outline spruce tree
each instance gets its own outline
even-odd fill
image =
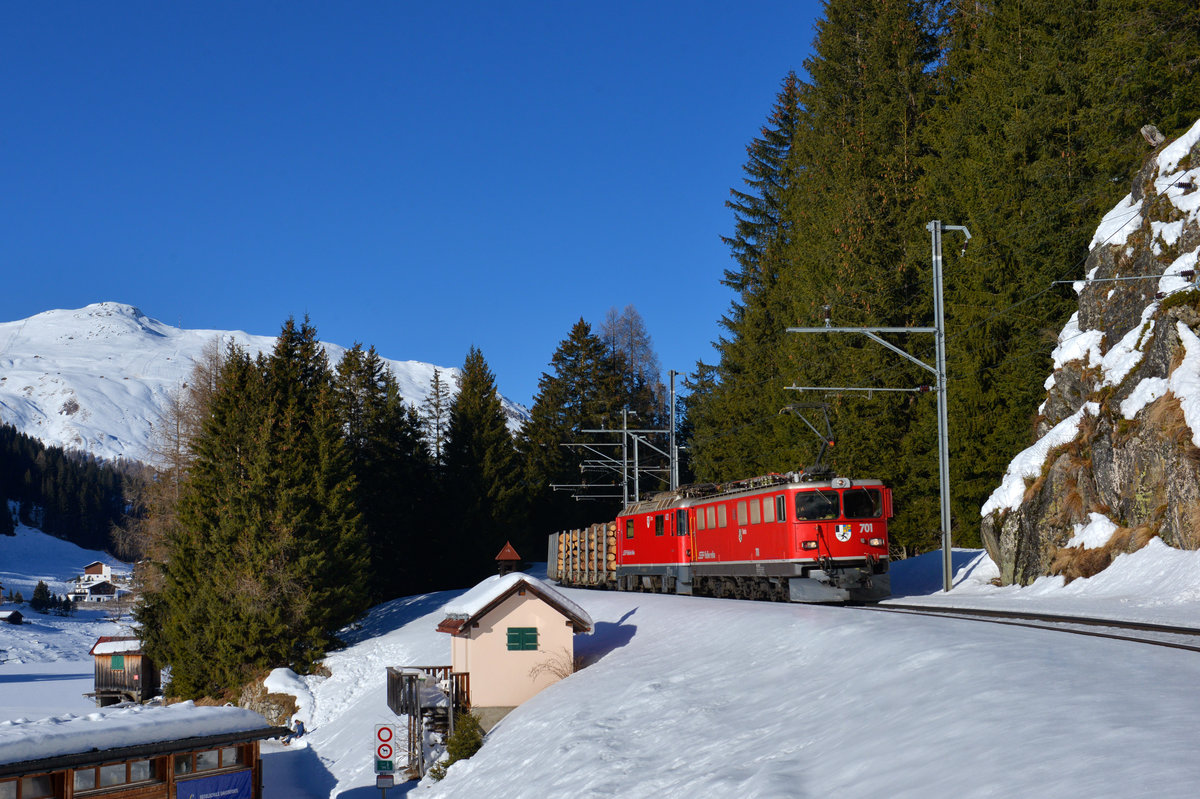
[[[371,595],[376,602],[426,588],[424,570],[411,569],[411,564],[422,562],[429,521],[432,462],[422,438],[423,432],[415,410],[404,404],[395,377],[372,347],[365,352],[356,344],[338,363],[336,381],[338,411],[356,480],[356,503],[361,512],[370,552]]]
[[[477,580],[494,568],[494,558],[508,538],[519,551],[531,549],[537,541],[523,524],[522,482],[515,448],[492,374],[480,350],[472,346],[465,360],[457,393],[450,405],[447,438],[444,453],[444,480],[447,517],[451,520],[446,533],[436,544],[443,553],[451,551],[464,565],[465,576]]]
[[[591,440],[580,431],[596,429],[607,422],[605,415],[606,406],[602,393],[603,372],[606,361],[604,345],[582,318],[572,328],[567,338],[561,342],[551,358],[550,371],[542,374],[530,413],[530,418],[521,431],[520,446],[530,498],[530,528],[539,534],[578,527],[611,516],[618,509],[612,500],[597,502],[576,502],[572,495],[613,494],[612,489],[598,486],[593,490],[554,491],[552,485],[576,485],[613,483],[612,475],[581,471],[584,454],[563,445]]]
[[[430,383],[430,392],[421,402],[421,418],[426,440],[432,453],[435,464],[440,465],[447,432],[449,407],[451,399],[449,387],[441,376],[440,370],[435,367]]]

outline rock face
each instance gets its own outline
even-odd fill
[[[1088,576],[1103,568],[1119,553],[1139,547],[1156,534],[1172,547],[1200,548],[1200,337],[1200,292],[1195,275],[1200,241],[1200,121],[1185,136],[1159,149],[1134,179],[1131,193],[1106,216],[1092,241],[1085,280],[1075,284],[1080,308],[1061,332],[1036,429],[1037,442],[1013,461],[1003,482],[983,507],[982,538],[1005,583],[1027,583],[1042,575]],[[1084,534],[1103,516],[1105,542]]]

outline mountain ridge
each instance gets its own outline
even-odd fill
[[[163,323],[130,304],[108,301],[73,309],[54,309],[17,321],[0,323],[0,420],[49,445],[83,451],[106,460],[124,459],[150,462],[153,427],[172,393],[183,385],[204,348],[216,339],[222,348],[231,341],[252,354],[272,349],[277,338],[233,330],[182,329]],[[427,396],[434,369],[438,369],[452,394],[457,391],[458,367],[442,367],[418,361],[383,359],[397,379],[404,401],[417,406]],[[510,429],[518,429],[528,415],[524,407],[501,396]],[[333,366],[348,348],[321,341]]]

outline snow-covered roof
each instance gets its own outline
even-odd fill
[[[132,653],[140,653],[142,649],[140,641],[135,637],[101,637],[89,652],[93,655],[106,655]]]
[[[83,716],[73,714],[31,721],[23,718],[0,722],[0,765],[99,751],[98,746],[106,750],[216,735],[244,733],[273,729],[261,715],[245,708],[198,706],[189,701],[168,706],[135,706],[101,709]]]
[[[511,573],[502,576],[498,575],[487,578],[452,602],[446,604],[443,608],[448,620],[462,622],[453,626],[457,628],[485,612],[504,598],[524,586],[545,601],[576,622],[577,626],[590,630],[594,624],[587,612],[547,582],[523,573]]]

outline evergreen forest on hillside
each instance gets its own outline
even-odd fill
[[[22,522],[87,549],[115,551],[111,530],[125,518],[124,490],[127,482],[139,469],[133,465],[104,463],[83,453],[50,447],[6,424],[0,424],[0,501],[16,502],[17,516]],[[0,535],[14,535],[14,518],[5,508],[0,514]]]
[[[1010,459],[1030,442],[1056,335],[1076,305],[1071,287],[1053,281],[1079,278],[1091,236],[1103,214],[1128,192],[1130,179],[1150,150],[1138,130],[1150,122],[1172,139],[1200,117],[1200,7],[1185,2],[916,2],[912,0],[827,0],[804,75],[786,74],[761,131],[748,145],[744,186],[731,192],[734,229],[726,239],[735,263],[723,277],[733,294],[715,364],[699,364],[689,381],[688,420],[693,470],[712,482],[811,464],[821,443],[785,405],[828,401],[836,442],[825,458],[843,475],[881,478],[895,489],[898,515],[890,529],[894,557],[939,547],[935,395],[931,393],[798,392],[786,386],[908,389],[932,382],[932,376],[863,336],[786,333],[787,327],[819,327],[828,314],[834,327],[930,327],[933,322],[930,221],[966,226],[974,236],[964,253],[956,234],[945,234],[945,288],[954,537],[957,543],[978,545],[979,507],[1001,478]],[[934,342],[929,334],[891,334],[888,340],[927,363],[933,363]]]

